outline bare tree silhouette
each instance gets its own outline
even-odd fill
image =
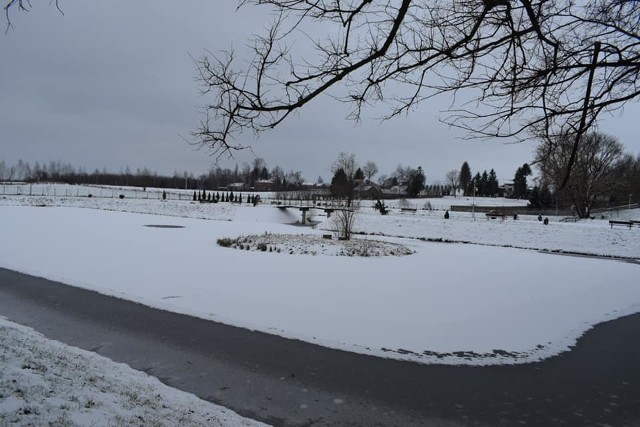
[[[422,0],[241,0],[240,7],[271,7],[277,17],[265,33],[252,41],[253,61],[237,68],[234,51],[204,56],[196,61],[203,91],[211,96],[200,127],[193,134],[198,144],[220,154],[245,147],[233,138],[246,130],[258,133],[274,128],[296,111],[325,93],[351,105],[351,118],[359,120],[364,106],[382,101],[390,106],[385,119],[409,112],[425,99],[444,93],[451,93],[453,101],[444,121],[452,126],[467,130],[470,137],[508,137],[518,141],[534,137],[546,139],[551,151],[559,135],[574,135],[576,148],[582,134],[592,127],[603,112],[618,109],[639,96],[638,80],[640,68],[640,2],[617,0],[571,1],[567,0],[455,0],[448,2]],[[294,56],[292,44],[306,36],[305,31],[318,25],[325,27],[325,38],[312,38],[312,52]],[[467,101],[458,103],[456,95],[464,89]]]

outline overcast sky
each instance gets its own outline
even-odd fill
[[[247,7],[235,12],[236,1],[188,0],[184,1],[148,0],[128,1],[60,0],[64,16],[46,2],[34,2],[34,7],[28,14],[12,10],[11,17],[14,27],[5,35],[0,35],[0,159],[11,165],[21,159],[31,162],[57,160],[90,170],[103,167],[116,172],[127,166],[133,169],[147,167],[162,174],[186,171],[199,175],[209,169],[215,161],[207,151],[196,150],[183,139],[199,125],[199,109],[208,101],[199,94],[193,57],[200,57],[206,49],[214,53],[231,47],[242,48],[251,34],[260,32],[269,21],[265,8]],[[346,119],[347,107],[325,97],[312,104],[274,130],[255,140],[248,134],[242,142],[253,146],[253,151],[236,154],[234,159],[220,161],[222,167],[241,166],[255,156],[264,158],[268,165],[301,171],[307,180],[330,179],[332,162],[341,150],[355,153],[360,163],[371,160],[377,163],[381,174],[390,174],[398,164],[424,168],[429,184],[444,180],[445,173],[468,161],[473,172],[494,168],[501,181],[510,180],[518,166],[531,160],[535,143],[507,144],[502,141],[465,141],[461,131],[452,130],[437,120],[450,103],[446,96],[423,104],[408,116],[381,123],[372,113],[360,125]],[[637,122],[640,118],[640,109],[637,103],[627,106],[624,114],[606,118],[599,129],[618,137],[630,153],[640,153]]]

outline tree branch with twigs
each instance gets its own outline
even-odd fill
[[[559,137],[573,134],[576,148],[580,143],[580,136],[596,126],[602,114],[622,109],[627,103],[640,98],[640,2],[620,0],[454,0],[447,2],[427,0],[240,0],[239,7],[266,7],[274,14],[273,22],[250,42],[251,57],[248,63],[240,63],[233,50],[214,54],[207,52],[196,61],[202,91],[207,97],[200,126],[192,132],[193,143],[219,156],[250,147],[241,137],[246,131],[255,137],[278,126],[306,106],[322,96],[329,96],[350,105],[349,118],[359,121],[366,106],[386,104],[385,120],[412,112],[423,102],[436,96],[449,95],[452,101],[442,120],[446,124],[466,131],[469,138],[507,138],[513,142],[542,137],[552,152]],[[32,6],[27,0],[7,0],[4,8],[10,28],[10,9],[27,10]],[[575,160],[569,159],[568,174]]]
[[[449,94],[454,102],[442,121],[468,132],[469,137],[506,137],[518,141],[536,136],[553,142],[560,135],[585,131],[593,127],[602,113],[621,108],[640,95],[638,80],[640,69],[640,1],[594,0],[585,2],[540,0],[455,0],[451,2],[436,2],[432,0],[405,0],[394,2],[370,0],[243,0],[240,7],[270,7],[278,15],[264,36],[257,37],[252,45],[253,59],[248,67],[237,67],[233,54],[205,55],[197,63],[203,91],[214,96],[206,109],[209,114],[193,135],[200,145],[216,152],[227,152],[245,147],[234,139],[247,130],[257,134],[274,128],[321,95],[329,95],[351,106],[351,119],[360,120],[365,106],[384,102],[388,107],[385,120],[408,113],[424,101],[438,95]],[[314,40],[311,50],[295,56],[290,48],[314,25],[322,25],[327,36]],[[584,97],[590,73],[593,79],[590,96]],[[469,101],[458,104],[457,99],[463,94]],[[599,55],[593,55],[596,43],[601,46]]]

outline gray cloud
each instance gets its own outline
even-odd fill
[[[152,1],[118,1],[106,2],[63,0],[64,16],[46,4],[38,4],[28,13],[12,13],[14,28],[0,39],[0,155],[7,162],[63,160],[88,169],[105,167],[115,171],[128,165],[133,168],[147,166],[161,173],[186,170],[201,174],[212,165],[213,160],[206,151],[197,151],[183,140],[200,121],[199,108],[207,102],[199,93],[194,79],[196,72],[191,56],[199,57],[205,49],[214,52],[233,47],[242,53],[250,34],[260,31],[269,21],[268,10],[254,7],[235,12],[235,2],[204,0],[184,2]],[[531,160],[534,144],[505,145],[503,141],[461,141],[462,133],[448,128],[437,120],[441,111],[449,106],[449,99],[441,98],[426,102],[409,116],[382,123],[374,118],[382,112],[372,109],[360,125],[346,120],[347,108],[327,97],[319,100],[272,132],[264,134],[256,141],[251,134],[242,135],[242,142],[253,145],[253,152],[243,152],[221,162],[222,167],[251,160],[254,154],[265,159],[270,166],[301,170],[307,179],[314,180],[320,175],[329,180],[331,164],[340,151],[354,152],[360,162],[372,160],[378,163],[381,174],[388,174],[399,164],[424,167],[429,183],[443,180],[446,172],[468,161],[474,171],[495,168],[501,181],[511,179],[518,165]],[[640,153],[640,145],[632,121],[638,117],[638,104],[628,106],[624,115],[606,119],[600,129],[619,137],[630,152]]]

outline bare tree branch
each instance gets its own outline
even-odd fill
[[[203,90],[216,98],[208,107],[210,115],[194,135],[204,147],[225,151],[241,148],[232,139],[248,129],[257,134],[279,125],[292,114],[324,93],[352,106],[350,117],[359,121],[365,106],[381,102],[389,106],[385,119],[408,113],[425,100],[446,94],[452,97],[452,108],[445,114],[444,123],[467,130],[469,137],[506,137],[516,141],[541,136],[549,140],[579,129],[582,134],[595,124],[600,113],[619,108],[639,96],[640,56],[640,1],[592,0],[581,2],[569,0],[456,0],[449,2],[426,0],[242,0],[239,7],[268,6],[279,14],[266,35],[255,38],[253,46],[254,59],[250,66],[237,71],[231,55],[223,54],[211,61],[207,55],[197,61]],[[313,38],[311,49],[295,54],[291,47],[301,36]],[[304,32],[319,25],[329,35],[324,38],[311,36]],[[593,47],[597,43],[601,46],[599,55],[593,60]],[[591,95],[585,104],[585,94],[589,86]]]
[[[7,0],[3,9],[4,9],[7,23],[7,27],[5,32],[7,32],[11,29],[12,25],[10,18],[9,12],[11,8],[17,7],[19,11],[26,11],[30,10],[32,6],[30,0]],[[58,11],[63,15],[64,15],[59,5],[59,0],[50,0],[50,4],[54,4]]]

